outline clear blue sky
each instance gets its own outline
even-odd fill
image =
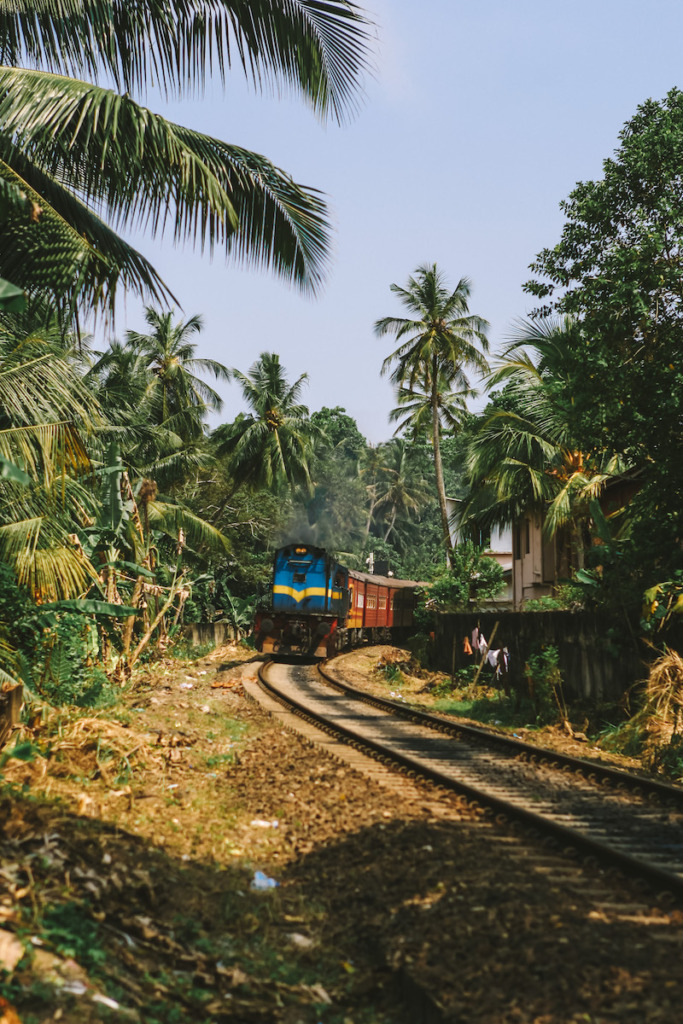
[[[317,299],[306,298],[268,274],[231,266],[218,251],[213,258],[140,235],[131,238],[154,264],[182,303],[181,317],[200,312],[206,321],[198,352],[245,371],[264,349],[278,352],[291,380],[306,370],[311,378],[305,399],[312,411],[323,406],[343,405],[373,443],[389,438],[392,392],[379,371],[392,339],[376,340],[371,329],[375,318],[402,313],[388,286],[403,283],[420,262],[438,262],[454,286],[460,276],[470,276],[473,286],[471,310],[490,320],[492,347],[500,346],[513,320],[533,306],[521,288],[535,253],[558,240],[562,224],[558,205],[577,181],[600,176],[602,160],[613,152],[620,128],[645,98],[663,96],[673,85],[683,86],[683,4],[678,0],[576,0],[568,5],[539,0],[494,0],[479,6],[451,0],[371,0],[365,5],[377,23],[376,76],[367,81],[364,106],[349,126],[321,125],[300,100],[253,95],[235,70],[224,91],[216,84],[200,99],[167,104],[149,96],[147,105],[180,122],[264,154],[299,181],[327,193],[336,225],[335,245],[326,285]],[[142,304],[129,298],[116,323],[116,334],[142,327]],[[232,419],[242,406],[235,385],[220,385],[225,401],[222,420]]]

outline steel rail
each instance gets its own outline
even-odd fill
[[[314,723],[329,733],[342,736],[344,740],[387,762],[392,762],[413,775],[427,779],[438,786],[453,791],[480,806],[486,807],[505,818],[515,820],[541,835],[550,837],[563,848],[570,848],[637,879],[644,880],[659,890],[683,898],[683,875],[679,875],[639,857],[632,855],[536,812],[512,803],[496,795],[441,773],[378,741],[360,734],[338,722],[333,722],[307,705],[288,694],[284,694],[267,677],[267,669],[271,662],[266,662],[259,670],[258,674],[261,685],[279,702],[310,722]],[[393,712],[393,707],[383,709],[388,715]]]
[[[453,736],[460,735],[486,745],[503,749],[513,755],[525,756],[532,762],[546,763],[569,768],[586,776],[589,780],[609,783],[614,786],[657,796],[683,805],[683,786],[678,786],[570,755],[486,730],[469,724],[450,721],[444,717],[368,693],[337,678],[329,672],[327,662],[317,665],[319,673],[329,685],[353,698],[380,709]]]

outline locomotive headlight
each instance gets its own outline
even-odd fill
[[[274,626],[273,620],[267,618],[262,620],[260,624],[260,628],[262,632],[269,633],[273,630]]]

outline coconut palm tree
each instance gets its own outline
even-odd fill
[[[431,436],[433,420],[432,399],[432,388],[428,377],[423,381],[417,381],[409,387],[399,385],[396,390],[396,407],[389,412],[389,421],[397,424],[394,435],[403,434],[416,441]],[[470,415],[468,411],[468,399],[477,397],[477,392],[462,380],[455,388],[442,372],[437,383],[436,398],[441,434],[445,431],[457,433],[461,430]]]
[[[240,385],[244,400],[252,411],[238,416],[234,423],[219,427],[213,434],[217,455],[228,457],[228,467],[236,487],[243,485],[253,489],[263,488],[271,490],[299,487],[311,492],[310,464],[314,454],[315,441],[321,436],[321,431],[310,421],[307,407],[300,403],[301,393],[309,375],[304,372],[292,385],[288,381],[277,354],[264,352],[245,374],[234,368],[231,374]]]
[[[375,333],[379,336],[392,333],[400,342],[400,346],[383,361],[382,373],[391,371],[390,380],[405,393],[414,392],[420,406],[419,396],[429,397],[431,417],[430,431],[444,542],[450,562],[451,544],[442,463],[440,442],[444,412],[443,396],[457,391],[466,395],[471,389],[465,370],[472,368],[484,374],[489,369],[484,353],[488,351],[487,321],[469,312],[470,281],[462,277],[452,292],[447,287],[444,276],[435,263],[419,266],[405,288],[392,284],[391,289],[400,299],[409,312],[413,314],[412,318],[386,317],[375,322]],[[452,398],[450,408],[456,409]]]
[[[360,9],[346,0],[270,0],[256,3],[245,0],[158,0],[153,4],[132,4],[124,0],[54,0],[38,5],[31,0],[0,4],[0,183],[24,201],[0,210],[0,273],[22,287],[51,294],[57,303],[113,311],[118,286],[167,303],[170,294],[152,265],[117,232],[143,223],[154,236],[169,232],[175,241],[191,239],[210,250],[221,245],[230,256],[268,267],[305,288],[313,289],[319,284],[329,245],[325,203],[315,190],[299,185],[264,157],[158,117],[140,102],[150,84],[172,97],[201,88],[212,71],[222,78],[233,64],[238,64],[257,87],[288,87],[300,93],[319,115],[341,119],[352,110],[360,77],[367,65],[367,23]]]
[[[363,537],[363,547],[364,551],[367,544],[374,516],[377,506],[380,487],[380,478],[385,468],[385,445],[369,445],[361,457],[358,464],[358,476],[364,485],[367,498],[367,517]]]
[[[149,306],[145,312],[145,319],[151,330],[146,334],[128,330],[126,337],[129,347],[140,355],[149,372],[151,388],[150,398],[155,411],[155,421],[161,425],[172,426],[184,440],[201,435],[203,418],[208,411],[220,411],[223,399],[196,373],[211,374],[216,380],[229,381],[231,375],[229,370],[217,360],[195,357],[196,345],[189,340],[203,329],[203,321],[200,315],[191,316],[187,321],[174,323],[173,312],[161,313]]]
[[[375,504],[375,511],[380,515],[384,514],[384,542],[388,541],[392,533],[397,534],[397,520],[409,520],[417,516],[429,499],[425,481],[417,474],[411,459],[411,448],[402,439],[394,439],[383,446],[384,461],[379,474],[379,484]]]
[[[204,420],[207,412],[220,410],[223,401],[199,374],[208,373],[220,380],[228,380],[231,374],[220,362],[195,357],[196,346],[191,340],[202,328],[202,317],[194,316],[185,321],[175,322],[172,312],[163,313],[148,307],[144,316],[151,330],[147,333],[127,331],[126,344],[114,340],[86,375],[115,431],[105,435],[108,440],[115,436],[120,445],[124,463],[134,477],[146,476],[154,478],[162,489],[174,489],[179,480],[212,462],[206,441]]]
[[[132,478],[151,477],[161,481],[163,485],[174,480],[193,462],[194,439],[184,445],[183,439],[173,426],[159,422],[158,381],[151,371],[147,357],[139,350],[114,339],[85,375],[85,380],[94,393],[106,416],[108,427],[99,433],[97,459],[102,461],[110,443],[116,440],[124,464]]]

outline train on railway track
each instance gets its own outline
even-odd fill
[[[340,650],[367,640],[374,642],[399,642],[412,632],[418,582],[360,572],[343,566],[325,549],[303,543],[294,543],[280,548],[275,554],[271,606],[266,610],[257,612],[255,623],[256,646],[265,653],[322,657],[331,657]]]

